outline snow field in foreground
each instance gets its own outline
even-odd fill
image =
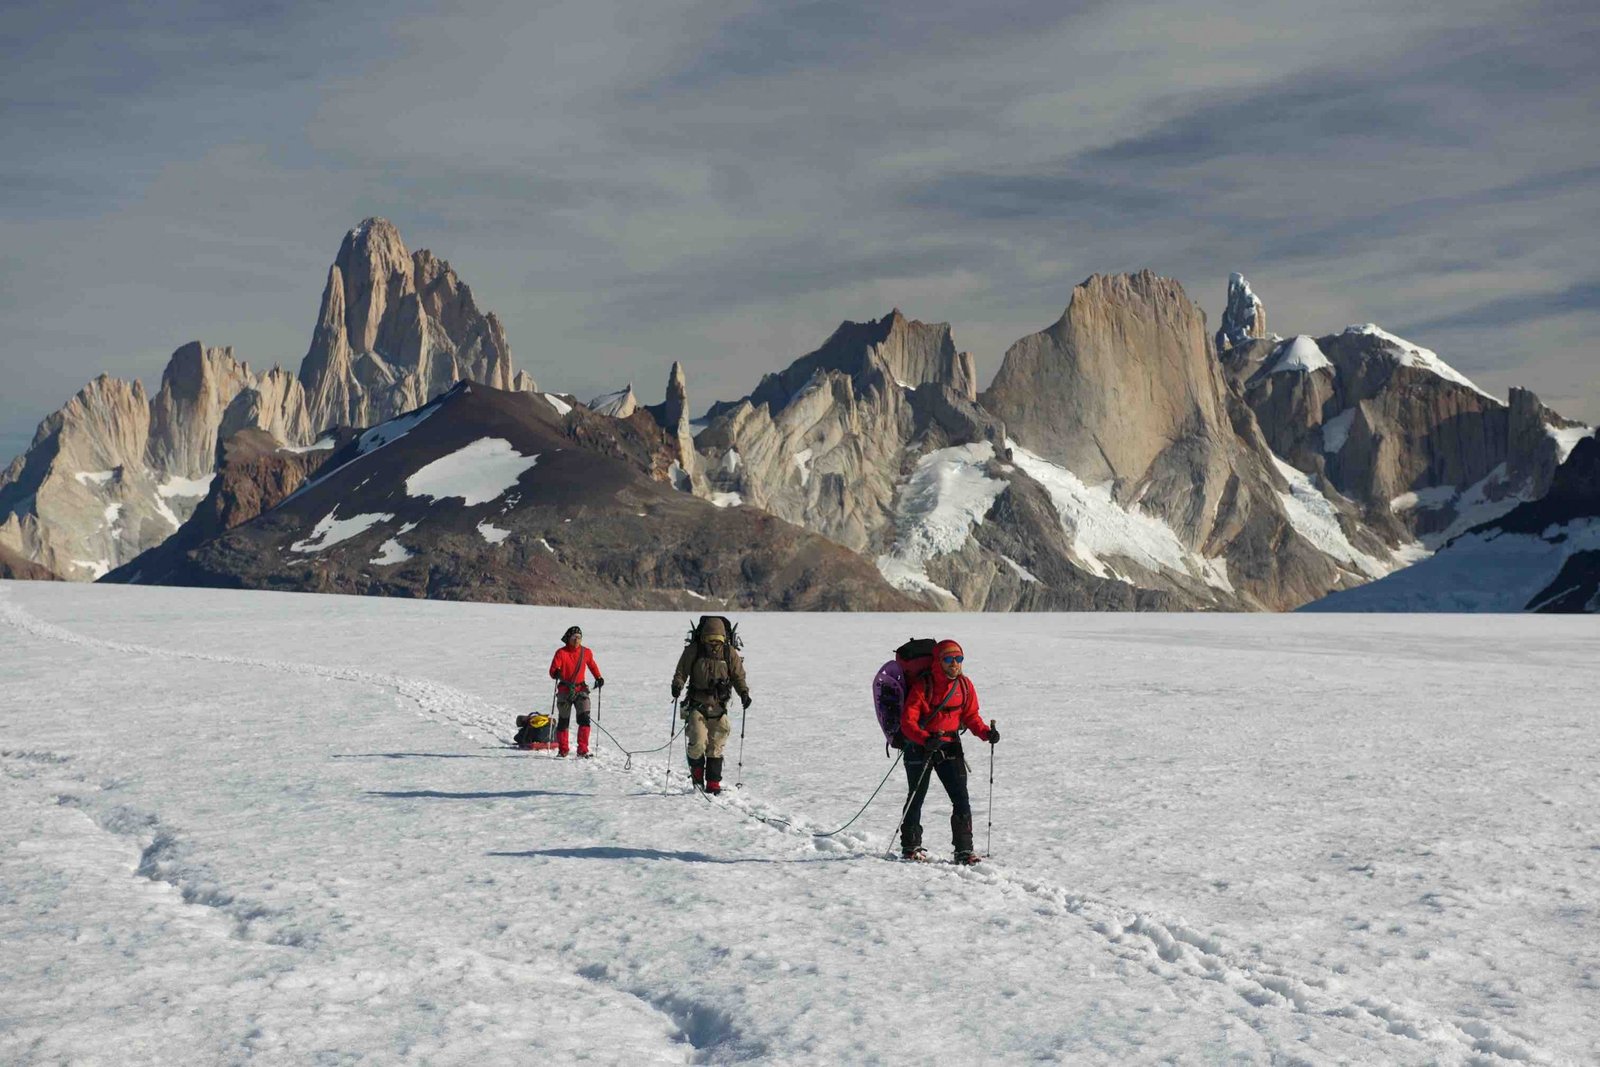
[[[1580,619],[1436,617],[740,615],[752,688],[744,790],[721,801],[661,793],[661,754],[625,762],[606,739],[599,760],[565,763],[503,747],[516,713],[548,705],[548,658],[566,624],[581,623],[607,676],[601,722],[636,748],[666,740],[666,685],[687,617],[291,595],[0,582],[0,784],[8,817],[0,826],[0,1062],[770,1062],[1587,1063],[1600,1059],[1595,999],[1600,867],[1592,621]],[[880,860],[903,794],[899,772],[859,823],[837,838],[811,838],[849,819],[888,768],[865,697],[871,676],[894,643],[924,633],[960,637],[987,714],[1004,722],[996,763],[994,862],[969,871]],[[979,840],[984,842],[988,752],[968,745]],[[947,850],[947,805],[935,787],[924,818],[930,847]]]

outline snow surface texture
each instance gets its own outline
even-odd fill
[[[1288,372],[1307,373],[1331,368],[1332,364],[1326,357],[1312,337],[1305,335],[1298,335],[1278,346],[1266,373],[1271,374]]]
[[[525,455],[518,453],[508,440],[500,438],[482,438],[425,465],[406,480],[406,491],[409,496],[441,499],[458,498],[467,506],[479,505],[496,499],[513,487],[524,473],[536,465],[539,454]]]
[[[1498,403],[1504,403],[1482,389],[1443,360],[1433,351],[1416,345],[1371,323],[1347,326],[1343,334],[1361,334],[1375,336],[1386,342],[1395,350],[1400,365],[1425,369],[1445,379],[1467,387]]]
[[[661,753],[625,761],[604,735],[597,760],[569,763],[506,748],[514,714],[548,706],[547,656],[567,624],[581,623],[607,675],[599,722],[634,749],[663,744],[664,684],[681,646],[682,616],[178,589],[0,583],[0,886],[1,1062],[826,1063],[1131,1063],[1586,1064],[1600,1061],[1594,917],[1600,906],[1600,743],[1589,708],[1600,678],[1588,619],[1293,616],[741,616],[752,689],[743,788],[714,802],[683,792],[681,744],[665,796]],[[890,646],[933,625],[960,638],[987,714],[1007,724],[995,760],[993,861],[972,869],[883,862],[904,789],[900,770],[855,826],[831,838],[889,769],[866,689]],[[988,752],[968,744],[979,844],[985,840]],[[946,849],[945,800],[935,786],[924,821],[934,853]],[[819,750],[817,708],[832,709]]]
[[[959,550],[966,542],[973,526],[979,523],[1008,483],[989,477],[984,468],[994,457],[993,443],[985,442],[948,447],[925,454],[897,493],[896,540],[890,551],[876,560],[881,573],[895,587],[915,592],[930,591],[954,598],[954,594],[928,579],[925,569],[929,561]]]

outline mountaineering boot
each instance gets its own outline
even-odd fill
[[[558,751],[557,756],[564,758],[569,755],[569,734],[567,730],[558,730],[556,735]]]
[[[971,815],[957,815],[953,813],[951,817],[952,836],[954,848],[954,862],[959,865],[971,865],[980,862],[981,858],[973,851],[973,832]]]
[[[705,757],[688,759],[692,782],[696,788],[703,788],[705,781]]]
[[[591,756],[590,747],[590,740],[591,726],[583,725],[578,728],[577,735],[577,755],[584,758]]]
[[[922,846],[922,829],[920,824],[902,824],[901,833],[902,857],[908,860],[925,861],[928,857]]]
[[[721,792],[721,782],[723,763],[723,757],[708,757],[705,762],[705,774],[706,778],[705,791],[709,794],[715,795]]]

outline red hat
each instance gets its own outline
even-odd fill
[[[952,654],[965,656],[961,645],[953,639],[944,639],[937,644],[934,651],[934,660],[941,660],[945,655]]]

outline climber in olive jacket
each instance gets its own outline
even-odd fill
[[[686,689],[682,712],[685,722],[687,758],[694,784],[713,794],[721,792],[724,747],[731,730],[728,714],[728,698],[736,690],[745,709],[752,703],[742,659],[733,640],[727,620],[717,616],[704,616],[693,630],[676,667],[671,685],[674,701]]]

